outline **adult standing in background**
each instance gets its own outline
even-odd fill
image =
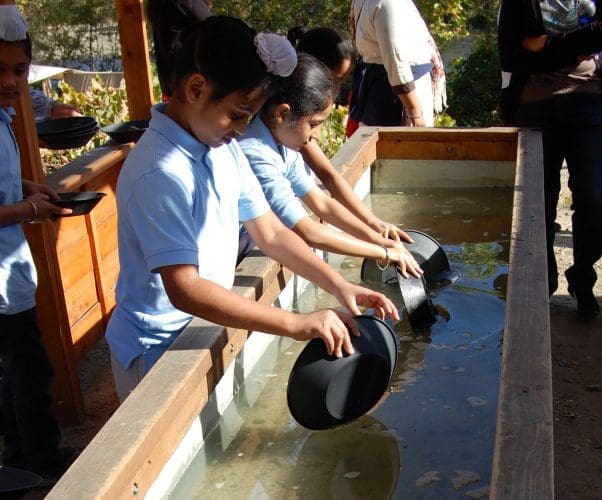
[[[417,126],[434,126],[434,108],[440,112],[445,105],[445,81],[443,65],[436,45],[424,21],[412,0],[351,0],[350,27],[358,53],[361,58],[356,70],[356,85],[351,105],[351,117],[362,124],[386,126],[406,125]]]
[[[191,23],[205,19],[211,15],[212,0],[148,0],[147,7],[147,16],[152,28],[152,32],[156,66],[161,89],[165,98],[170,98],[173,92],[172,77],[173,58],[181,34]]]
[[[502,108],[507,123],[541,128],[542,132],[549,295],[553,294],[558,285],[558,271],[554,253],[555,221],[560,189],[560,170],[565,159],[569,173],[569,187],[572,192],[573,265],[565,271],[569,294],[577,300],[577,312],[580,319],[591,320],[599,315],[599,305],[593,293],[593,288],[597,278],[594,265],[602,255],[602,81],[600,60],[598,51],[602,49],[602,33],[599,21],[601,6],[590,0],[501,0],[498,30],[498,45],[501,67],[506,76],[502,93]]]

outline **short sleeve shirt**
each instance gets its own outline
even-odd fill
[[[117,183],[118,228],[120,271],[116,290],[117,305],[108,326],[106,337],[117,359],[127,368],[132,360],[149,347],[157,345],[169,346],[191,319],[191,315],[175,308],[169,300],[158,271],[162,266],[191,264],[198,267],[200,276],[229,289],[233,283],[238,247],[239,223],[259,216],[268,211],[269,207],[244,155],[235,141],[217,148],[210,148],[200,142],[163,113],[164,104],[153,107],[148,131],[143,135],[124,163]]]
[[[0,314],[13,315],[35,307],[35,292],[37,284],[37,275],[31,252],[23,231],[22,223],[15,223],[0,227]],[[14,205],[23,199],[23,190],[22,185],[19,152],[15,137],[11,128],[13,108],[0,108],[0,205]]]
[[[240,145],[248,159],[252,169],[256,176],[273,211],[287,227],[292,228],[303,218],[307,217],[307,213],[300,199],[316,186],[314,180],[308,173],[303,159],[300,153],[285,147],[276,143],[269,129],[258,116],[251,123],[244,134],[239,140]]]

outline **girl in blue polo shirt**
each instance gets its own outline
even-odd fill
[[[117,304],[108,326],[106,337],[111,348],[113,372],[119,397],[122,401],[195,315],[225,326],[268,332],[298,339],[323,338],[329,352],[338,356],[353,352],[347,327],[353,328],[348,315],[330,310],[322,310],[307,314],[297,314],[248,300],[231,291],[238,248],[239,223],[243,222],[253,239],[265,253],[334,295],[353,314],[359,313],[358,305],[376,308],[378,314],[399,318],[394,304],[383,295],[349,283],[313,253],[304,242],[284,226],[271,211],[243,153],[234,138],[245,131],[247,124],[265,102],[271,87],[273,75],[290,75],[296,63],[295,52],[289,42],[277,35],[257,33],[240,20],[224,16],[215,16],[194,24],[184,33],[176,50],[172,75],[173,95],[169,102],[153,107],[149,128],[125,161],[118,180],[117,191],[120,270],[116,292]]]
[[[77,452],[70,448],[58,448],[61,436],[57,423],[52,414],[51,385],[52,368],[42,340],[36,317],[35,302],[37,275],[31,252],[21,223],[47,220],[57,214],[68,214],[72,210],[60,208],[49,201],[59,197],[51,188],[21,178],[19,149],[11,127],[15,107],[21,95],[28,90],[28,76],[31,59],[31,42],[26,33],[26,25],[15,5],[0,5],[0,359],[3,371],[0,380],[1,411],[4,423],[4,449],[2,453],[2,465],[26,469],[41,475],[45,486],[53,484],[75,458]]]
[[[291,76],[278,79],[278,89],[251,123],[239,142],[255,174],[272,209],[284,223],[298,234],[310,245],[324,250],[342,254],[377,259],[397,264],[405,277],[409,274],[419,277],[422,271],[410,252],[400,242],[388,239],[374,230],[340,203],[323,192],[315,183],[307,171],[299,150],[318,138],[321,125],[330,114],[335,96],[335,87],[330,70],[311,55],[299,53],[297,66]],[[321,219],[344,231],[340,231],[311,218],[304,207],[302,201]]]

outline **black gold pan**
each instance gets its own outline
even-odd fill
[[[457,273],[450,269],[448,258],[442,246],[433,238],[425,233],[415,230],[404,230],[413,239],[413,243],[404,243],[404,245],[412,254],[424,271],[424,277],[429,288],[438,288],[449,284],[453,282],[457,279]],[[361,280],[368,283],[388,284],[386,285],[397,286],[397,273],[393,265],[382,271],[373,259],[364,259],[361,270]]]

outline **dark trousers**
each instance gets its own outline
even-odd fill
[[[394,92],[389,82],[386,70],[383,65],[365,63],[359,60],[354,71],[350,104],[350,115],[353,120],[371,126],[402,126],[403,112],[403,105]]]
[[[60,439],[60,432],[56,421],[51,412],[51,400],[50,386],[52,375],[52,368],[45,349],[41,341],[41,333],[37,324],[35,308],[13,315],[0,315],[0,359],[3,370],[0,385],[0,397],[4,422],[4,441],[5,449],[2,455],[4,465],[36,470],[44,467],[58,459],[58,446]]]
[[[548,274],[550,294],[556,289],[558,272],[553,248],[555,233],[554,225],[560,189],[560,170],[565,159],[569,173],[569,187],[572,193],[573,256],[575,264],[567,270],[567,276],[575,289],[592,290],[597,278],[593,265],[602,257],[602,95],[588,94],[567,94],[537,102],[520,105],[517,114],[517,125],[537,127],[542,129],[543,148]]]
[[[244,226],[240,224],[239,233],[239,242],[238,255],[236,265],[238,266],[246,256],[248,256],[253,249],[254,249],[256,245]]]

